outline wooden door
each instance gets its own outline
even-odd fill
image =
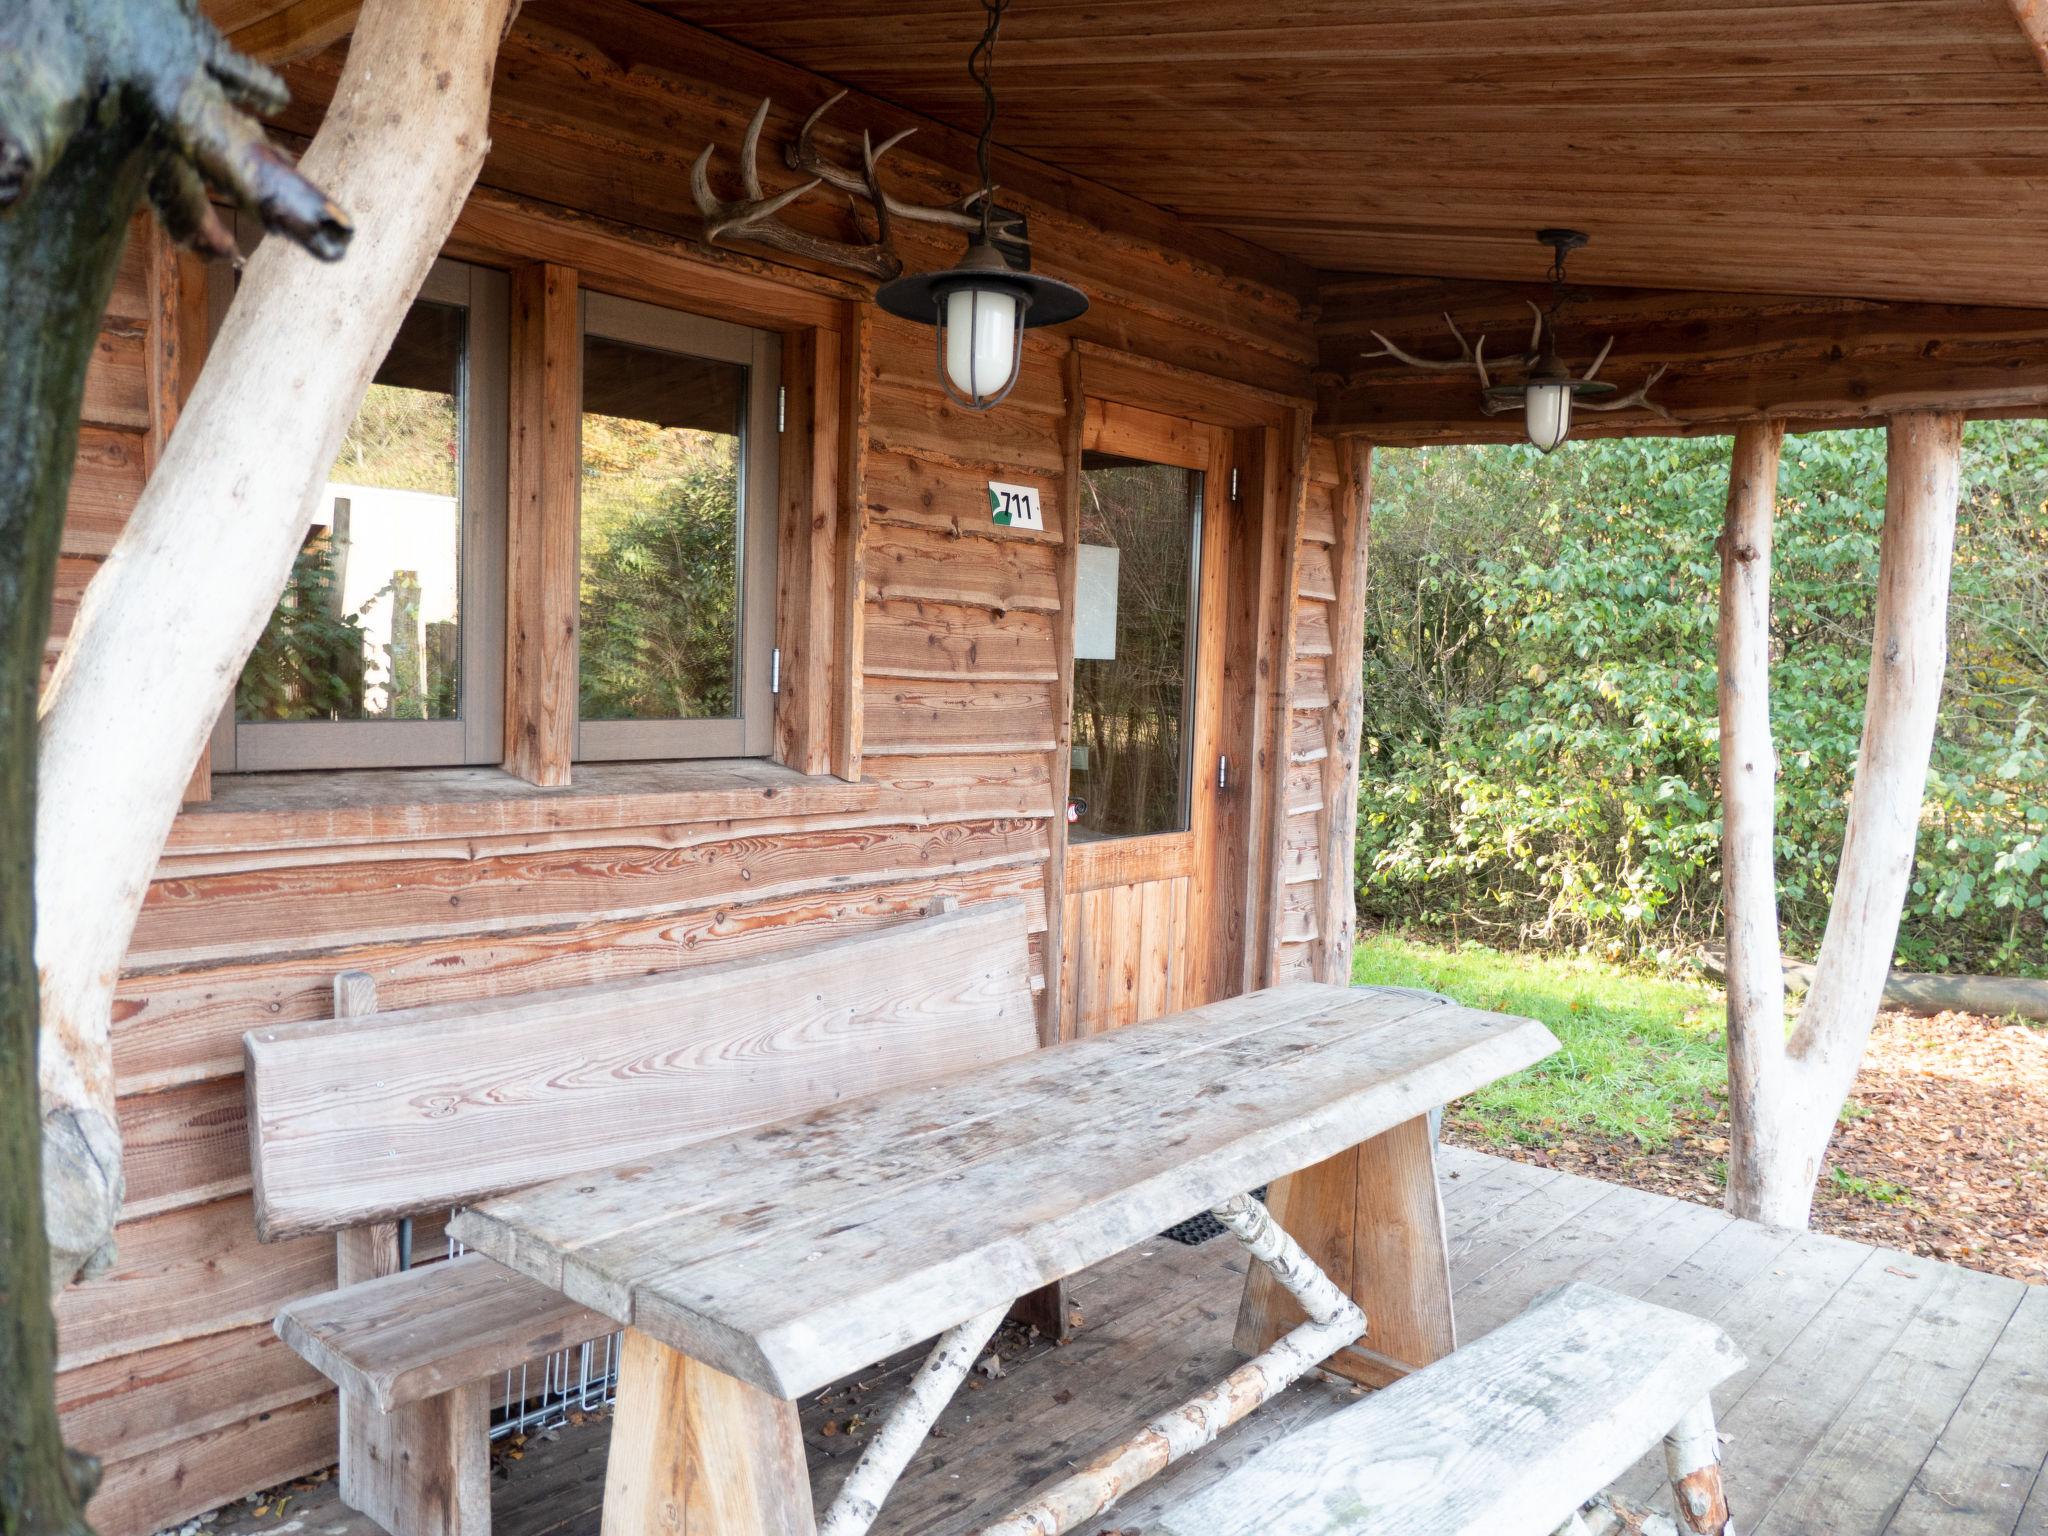
[[[1232,435],[1224,428],[1091,399],[1083,442],[1081,564],[1076,603],[1076,650],[1062,984],[1068,1036],[1093,1034],[1191,1007],[1233,990],[1212,973],[1215,930],[1224,896],[1212,856],[1225,777],[1220,738],[1228,580]],[[1117,549],[1115,626],[1102,622],[1107,580],[1087,552]],[[1178,696],[1171,694],[1171,592],[1184,592]],[[1164,787],[1165,737],[1177,733],[1169,788]],[[1168,536],[1185,505],[1185,549]]]

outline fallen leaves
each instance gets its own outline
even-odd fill
[[[1887,1013],[1879,1018],[1849,1102],[1835,1131],[1815,1200],[1813,1224],[1819,1230],[2036,1283],[2048,1283],[2048,1030],[1971,1015],[1949,1014],[1931,1018]],[[1708,1204],[1721,1203],[1728,1143],[1725,1107],[1711,1101],[1682,1123],[1674,1141],[1659,1150],[1581,1130],[1538,1147],[1500,1145],[1468,1133],[1455,1110],[1445,1123],[1448,1138],[1523,1160]]]

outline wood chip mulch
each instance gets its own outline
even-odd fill
[[[1844,1119],[1837,1127],[1816,1197],[1813,1225],[1820,1230],[2035,1283],[2048,1283],[2048,1028],[1953,1013],[1931,1018],[1889,1013],[1878,1020]],[[1669,1146],[1648,1152],[1633,1141],[1586,1134],[1559,1135],[1543,1146],[1496,1143],[1453,1112],[1445,1125],[1445,1138],[1469,1147],[1706,1204],[1720,1205],[1729,1132],[1724,1104],[1703,1104]]]

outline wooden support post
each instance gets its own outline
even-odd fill
[[[1286,877],[1279,852],[1284,843],[1287,808],[1286,786],[1291,730],[1292,681],[1297,639],[1296,619],[1300,549],[1309,484],[1313,437],[1311,413],[1305,409],[1294,412],[1288,436],[1288,473],[1284,486],[1280,520],[1283,555],[1280,602],[1277,609],[1269,668],[1277,683],[1272,690],[1273,718],[1268,728],[1273,747],[1264,872],[1267,884],[1262,932],[1255,936],[1259,948],[1254,986],[1271,986],[1277,971]]]
[[[1417,1117],[1331,1159],[1275,1182],[1266,1199],[1271,1214],[1365,1313],[1369,1324],[1362,1343],[1344,1349],[1323,1364],[1325,1369],[1366,1385],[1381,1386],[1449,1354],[1456,1346],[1446,1235],[1434,1167],[1434,1143],[1426,1117]],[[1301,1308],[1266,1271],[1255,1267],[1247,1277],[1236,1333],[1236,1347],[1247,1354],[1261,1351],[1304,1317]]]
[[[1062,366],[1066,413],[1062,435],[1063,469],[1060,507],[1062,538],[1058,569],[1059,611],[1056,620],[1056,661],[1059,677],[1055,703],[1055,745],[1051,765],[1052,818],[1048,824],[1048,857],[1046,880],[1045,986],[1040,1036],[1044,1045],[1076,1037],[1076,1021],[1070,1017],[1076,1003],[1065,991],[1067,947],[1075,941],[1066,922],[1066,869],[1069,838],[1066,810],[1070,795],[1076,604],[1081,523],[1082,459],[1086,422],[1086,404],[1083,356],[1077,343],[1071,346]]]
[[[845,307],[846,320],[840,343],[839,430],[840,460],[838,498],[840,522],[838,541],[840,620],[838,677],[835,700],[831,771],[841,779],[858,782],[862,773],[864,718],[862,705],[866,606],[866,477],[870,386],[872,377],[872,305],[850,302]]]
[[[797,1406],[673,1350],[634,1328],[623,1333],[619,1383],[602,1514],[601,1536],[816,1536]]]
[[[543,788],[569,785],[578,696],[576,669],[580,551],[579,547],[581,358],[577,273],[547,262],[522,268],[513,275],[509,337],[510,487],[507,546],[505,770]]]
[[[1323,788],[1315,979],[1333,985],[1349,985],[1356,909],[1355,857],[1362,721],[1364,610],[1371,503],[1371,444],[1361,438],[1347,437],[1336,442],[1339,478],[1334,515],[1336,542],[1331,554],[1337,584],[1331,619],[1332,652],[1326,664],[1330,703],[1324,718],[1326,756],[1322,765]]]
[[[346,1403],[338,1490],[343,1503],[369,1516],[393,1536],[487,1536],[490,1518],[489,1459],[489,1383],[481,1380],[385,1413],[358,1399]]]
[[[784,335],[782,358],[787,421],[781,441],[777,643],[783,655],[776,704],[776,759],[799,772],[820,776],[832,771],[834,689],[839,637],[839,476],[842,468],[840,395],[842,337],[838,331],[815,328]]]

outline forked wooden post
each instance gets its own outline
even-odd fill
[[[616,1413],[603,1502],[601,1536],[817,1536],[797,1405],[694,1360],[633,1328],[623,1334]]]
[[[1276,1182],[1266,1198],[1269,1210],[1370,1319],[1363,1343],[1344,1349],[1324,1363],[1326,1369],[1367,1386],[1381,1386],[1451,1353],[1456,1343],[1445,1227],[1434,1167],[1434,1143],[1426,1117],[1417,1117],[1330,1159]],[[1247,1279],[1234,1342],[1240,1351],[1256,1355],[1302,1319],[1302,1309],[1264,1267],[1254,1265]]]

